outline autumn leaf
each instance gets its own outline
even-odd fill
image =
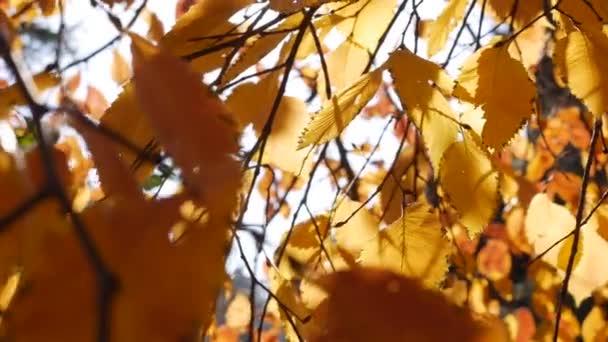
[[[566,70],[567,83],[573,94],[581,100],[594,115],[598,116],[608,110],[607,102],[608,94],[606,90],[604,75],[608,69],[608,65],[603,57],[608,51],[608,37],[601,32],[597,31],[584,31],[580,32],[572,32],[567,37],[564,62]]]
[[[388,63],[390,72],[395,82],[395,87],[408,116],[420,131],[429,153],[431,163],[437,174],[440,161],[445,151],[456,139],[459,127],[454,113],[445,97],[450,92],[453,82],[447,74],[437,65],[421,58],[406,50],[400,50],[392,54]],[[428,83],[432,82],[435,86]]]
[[[428,56],[433,56],[443,48],[448,38],[449,34],[462,19],[468,0],[450,0],[438,18],[429,25],[427,33],[428,41],[427,52]]]
[[[361,268],[353,270],[334,273],[319,280],[319,284],[328,292],[328,299],[317,308],[320,316],[318,320],[319,326],[307,336],[310,341],[345,340],[380,340],[384,341],[411,340],[442,341],[446,340],[481,341],[485,333],[483,328],[477,325],[467,312],[448,303],[441,294],[423,289],[417,281],[400,276],[392,272],[370,268]],[[352,304],[353,298],[357,298],[357,310],[346,309]],[[437,322],[441,322],[441,329],[437,329]],[[503,335],[503,340],[507,340]]]
[[[402,217],[383,230],[379,232],[378,236],[368,242],[363,249],[359,260],[362,266],[371,267],[380,267],[411,278],[419,279],[422,284],[429,287],[438,286],[443,279],[447,268],[447,256],[449,252],[449,245],[443,234],[441,224],[437,215],[426,203],[415,203],[406,209]]]
[[[379,68],[374,71],[363,76],[350,86],[333,96],[332,99],[325,101],[320,111],[314,114],[311,120],[304,130],[299,140],[298,149],[301,149],[310,145],[320,145],[338,136],[347,126],[375,94],[382,80],[382,74],[383,68]]]
[[[533,105],[535,97],[535,88],[522,64],[511,57],[505,44],[499,43],[491,47],[485,48],[470,57],[463,65],[457,81],[459,87],[453,94],[463,100],[468,101],[482,108],[486,120],[482,133],[483,142],[497,150],[501,149],[530,117],[533,111]]]
[[[138,36],[132,35],[133,45],[135,91],[141,107],[147,115],[158,136],[159,140],[175,160],[182,170],[187,187],[208,206],[224,206],[235,195],[239,180],[237,164],[232,155],[237,152],[237,137],[231,113],[213,93],[201,83],[199,75],[191,69],[188,64],[163,49],[157,49]],[[186,84],[190,90],[188,93],[180,92],[180,86]],[[223,208],[223,216],[230,211]]]
[[[544,194],[537,194],[531,201],[525,221],[526,233],[528,239],[533,246],[536,254],[544,253],[542,259],[559,270],[562,276],[570,258],[573,241],[571,236],[555,246],[553,244],[569,234],[575,229],[575,217],[564,207],[554,203]],[[578,252],[575,258],[569,289],[577,302],[579,302],[596,288],[605,284],[608,280],[604,273],[597,271],[597,264],[608,252],[608,242],[599,236],[597,231],[599,222],[598,218],[593,216],[588,223],[580,227],[581,238],[579,241]]]
[[[111,70],[112,79],[118,84],[122,84],[130,78],[131,74],[130,66],[129,65],[122,54],[117,50],[113,50],[113,59],[112,63]]]
[[[471,235],[479,234],[493,217],[497,206],[499,197],[498,190],[498,177],[487,152],[482,149],[475,140],[467,138],[463,141],[456,142],[446,151],[440,167],[440,182],[449,199],[450,203],[456,208],[460,216],[460,221],[468,230]]]

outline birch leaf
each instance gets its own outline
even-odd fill
[[[382,74],[383,68],[380,68],[363,76],[352,85],[337,94],[330,100],[325,101],[320,111],[313,115],[312,119],[304,130],[300,138],[298,150],[310,145],[320,145],[340,135],[340,134],[371,99],[374,96],[382,81]]]
[[[567,77],[567,85],[575,96],[582,101],[589,110],[597,117],[608,111],[608,62],[606,59],[608,52],[608,37],[599,31],[573,31],[568,35],[565,52],[565,65]]]
[[[159,140],[181,168],[187,187],[207,206],[212,216],[216,205],[223,209],[221,215],[227,215],[231,209],[226,212],[222,204],[230,202],[238,187],[239,177],[239,167],[232,155],[237,152],[238,146],[235,125],[232,121],[232,115],[227,108],[201,81],[200,75],[190,68],[187,63],[163,49],[159,49],[149,44],[141,37],[131,35],[134,60],[134,71],[135,91],[141,107],[147,115]],[[187,92],[182,91],[183,86],[187,88]]]
[[[361,265],[368,267],[380,267],[413,278],[419,279],[426,287],[437,287],[443,279],[448,266],[449,243],[445,238],[438,215],[428,204],[416,203],[407,208],[403,216],[378,233],[377,237],[369,241],[364,247],[359,260]]]
[[[555,242],[571,233],[575,226],[575,217],[564,207],[555,203],[545,194],[539,193],[531,200],[525,220],[525,232],[528,240],[533,247],[535,254],[545,253],[542,258],[546,262],[556,268],[561,276],[564,276],[570,254],[573,241],[572,236],[558,244],[554,248],[549,249]],[[579,302],[597,288],[604,285],[608,282],[608,275],[604,272],[597,272],[602,268],[601,264],[608,254],[608,242],[601,237],[597,231],[600,221],[597,215],[593,215],[589,221],[580,228],[580,238],[569,288],[576,301]]]
[[[428,56],[433,56],[444,47],[450,33],[462,19],[468,0],[450,0],[449,2],[436,20],[429,25],[428,30],[428,41],[427,52]]]
[[[392,54],[388,61],[389,69],[394,80],[396,89],[403,105],[407,110],[407,115],[420,131],[429,154],[431,162],[436,175],[444,152],[456,139],[459,128],[459,124],[453,111],[444,95],[454,83],[438,65],[419,57],[407,50],[400,50]]]
[[[498,185],[498,174],[494,169],[488,154],[479,147],[475,140],[465,137],[464,141],[455,142],[445,153],[440,169],[440,177],[441,185],[448,196],[450,202],[456,209],[460,215],[460,222],[467,228],[470,235],[475,235],[481,232],[494,215],[499,200]]]
[[[530,80],[522,63],[512,58],[508,51],[508,46],[499,42],[494,47],[490,47],[480,50],[470,57],[462,66],[460,75],[457,80],[458,84],[464,91],[458,88],[453,94],[461,99],[471,102],[483,109],[486,120],[482,133],[482,139],[484,143],[498,150],[502,148],[531,116],[536,93],[535,86]]]

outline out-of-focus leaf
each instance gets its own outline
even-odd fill
[[[190,55],[233,38],[230,34],[223,38],[214,38],[219,35],[238,32],[237,28],[228,20],[237,12],[252,3],[252,0],[227,0],[225,1],[200,1],[195,4],[183,15],[177,21],[171,30],[165,35],[160,43],[174,54],[181,57]],[[198,57],[190,57],[193,68],[200,72],[207,72],[222,66],[224,62],[224,56],[230,48],[229,47]]]
[[[470,139],[468,134],[463,141],[455,142],[445,153],[440,169],[440,182],[449,199],[450,203],[456,208],[460,216],[460,221],[468,230],[470,235],[475,235],[481,232],[492,218],[497,207],[499,198],[498,187],[498,175],[492,164],[487,152],[482,149],[474,139]]]
[[[6,117],[9,113],[11,108],[14,106],[27,104],[26,100],[23,95],[20,87],[18,84],[14,84],[6,88],[0,90],[0,118]],[[33,76],[33,83],[37,89],[32,89],[35,90],[42,91],[53,87],[59,84],[60,80],[55,74],[49,73],[41,73]]]
[[[525,221],[525,227],[528,240],[532,245],[536,254],[545,253],[542,259],[552,266],[557,268],[559,273],[563,275],[571,254],[573,239],[570,237],[553,248],[548,250],[555,242],[572,232],[575,227],[575,218],[566,208],[552,202],[546,194],[537,194],[530,203]],[[596,271],[608,253],[608,242],[602,238],[597,231],[599,223],[598,217],[594,214],[589,222],[581,227],[577,254],[574,261],[574,266],[569,285],[569,290],[578,303],[599,286],[605,285],[608,280],[608,274]]]
[[[407,208],[403,216],[386,228],[379,232],[378,236],[368,242],[364,248],[359,259],[362,266],[383,268],[418,280],[427,287],[437,287],[443,279],[448,266],[449,243],[445,238],[438,215],[428,204],[416,203]]]
[[[111,70],[112,79],[118,84],[122,84],[128,80],[131,76],[131,69],[129,65],[122,54],[117,50],[113,50],[113,59],[112,63]]]
[[[467,0],[451,0],[446,6],[436,20],[429,25],[428,30],[428,40],[427,53],[429,56],[433,56],[443,48],[448,38],[449,33],[459,24],[463,17],[466,6],[469,1]]]
[[[488,332],[475,323],[468,312],[449,303],[445,297],[439,293],[423,288],[417,280],[409,279],[388,271],[371,268],[359,268],[351,270],[333,273],[320,279],[319,283],[328,293],[328,299],[317,307],[318,325],[307,336],[309,341],[441,341],[449,340],[470,341],[488,341]],[[358,310],[352,310],[353,299],[356,299]],[[508,341],[507,337],[503,336],[497,341]],[[440,322],[441,328],[436,325]]]
[[[239,167],[233,156],[238,150],[236,126],[229,110],[201,81],[200,75],[191,69],[187,63],[171,54],[163,48],[159,49],[151,45],[140,37],[132,35],[133,45],[135,91],[140,105],[147,115],[160,141],[181,169],[187,188],[207,206],[213,215],[217,209],[226,220],[232,209],[225,207],[226,203],[233,203],[240,180]]]

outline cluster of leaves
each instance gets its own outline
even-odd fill
[[[0,138],[0,282],[1,337],[13,341],[115,341],[238,340],[243,334],[248,340],[373,341],[430,340],[486,341],[517,340],[605,340],[608,335],[608,275],[600,265],[608,250],[608,166],[605,115],[608,111],[608,7],[603,0],[451,0],[447,2],[394,0],[223,0],[176,1],[176,22],[168,33],[144,0],[91,0],[119,34],[83,57],[65,62],[63,54],[64,10],[73,4],[63,0],[0,1],[0,51],[10,80],[0,92],[0,119],[8,129]],[[25,40],[18,27],[37,20],[59,21],[54,63],[33,74],[23,62]],[[112,49],[111,79],[123,89],[111,104],[91,80],[82,81],[83,64]],[[240,256],[250,285],[243,286],[226,276],[225,265],[231,246]],[[278,221],[287,226],[273,257],[266,248],[272,223]],[[376,121],[384,123],[377,140],[352,138]],[[419,8],[429,2],[444,8],[431,19],[422,19]],[[248,233],[256,241],[254,260],[247,254],[243,238]],[[115,46],[123,39],[130,41],[130,60]],[[466,56],[455,72],[447,71],[459,54]],[[139,18],[147,24],[143,35],[132,30]],[[247,219],[251,212],[261,212],[262,223]],[[315,210],[313,202],[328,199],[326,208]],[[170,181],[176,185],[172,191],[162,190]],[[472,43],[460,43],[466,31]],[[7,148],[10,137],[19,143]]]

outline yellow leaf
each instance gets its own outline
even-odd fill
[[[444,296],[437,292],[423,288],[418,281],[406,278],[388,271],[371,268],[359,268],[348,271],[335,272],[322,278],[317,282],[328,292],[328,299],[319,305],[316,311],[318,325],[306,335],[306,340],[313,342],[324,341],[480,341],[485,332],[483,328],[475,323],[468,312],[448,302]],[[353,302],[356,301],[357,310],[353,310]]]
[[[225,1],[200,1],[195,4],[183,15],[177,21],[173,28],[163,38],[160,44],[166,47],[175,55],[186,57],[190,60],[194,69],[200,72],[207,72],[222,66],[224,62],[225,55],[230,47],[198,57],[192,55],[214,45],[220,44],[234,38],[231,34],[223,38],[213,38],[219,35],[238,32],[238,28],[228,21],[233,15],[253,2],[252,0],[227,0]]]
[[[574,241],[574,236],[571,236],[564,240],[560,247],[558,256],[557,265],[561,270],[566,271],[569,261]],[[577,252],[574,259],[573,266],[575,269],[578,264],[584,252],[583,249],[583,235],[580,235],[578,243]]]
[[[326,37],[334,28],[340,31],[341,24],[347,19],[339,15],[333,14],[329,14],[312,21],[316,30],[317,36],[323,48],[323,43]],[[296,55],[296,59],[303,59],[313,54],[318,52],[315,40],[310,29],[307,29]]]
[[[530,117],[532,113],[536,90],[521,62],[512,58],[508,51],[508,46],[498,42],[494,47],[490,47],[480,50],[470,57],[463,65],[457,81],[460,88],[455,91],[455,95],[465,101],[469,101],[483,109],[486,122],[483,129],[482,138],[484,143],[496,149],[501,149]]]
[[[313,162],[308,150],[297,150],[298,135],[306,125],[309,117],[306,104],[298,98],[286,96],[282,98],[274,120],[271,133],[268,137],[261,162],[270,164],[294,175],[300,175],[306,178]],[[257,83],[245,83],[238,86],[227,100],[227,105],[234,114],[241,125],[252,123],[256,133],[260,134],[267,120],[278,92],[278,73],[273,73]],[[256,155],[253,160],[258,160]],[[252,103],[257,104],[252,107]]]
[[[158,17],[156,13],[148,11],[145,18],[148,23],[149,27],[146,36],[150,39],[155,42],[160,42],[164,34],[164,26],[162,22]]]
[[[467,228],[470,235],[475,235],[481,232],[492,218],[497,207],[499,198],[498,187],[498,174],[494,169],[488,154],[480,148],[474,139],[469,139],[469,135],[465,135],[465,140],[454,143],[445,153],[440,169],[440,182],[449,199],[450,203],[456,208],[460,216],[460,222]]]
[[[97,119],[101,118],[104,113],[110,105],[105,97],[101,91],[93,86],[89,85],[87,88],[87,93],[84,105],[85,109],[93,118]]]
[[[15,272],[9,276],[5,283],[0,291],[0,308],[4,313],[7,310],[17,290],[21,277],[21,273]]]
[[[547,24],[539,20],[515,38],[508,48],[510,55],[515,59],[520,61],[528,71],[530,77],[535,77],[532,71],[533,69],[538,63],[545,53],[545,37],[547,33]]]
[[[569,258],[573,240],[568,238],[549,250],[553,244],[573,231],[576,222],[574,216],[564,207],[552,202],[547,194],[536,194],[530,203],[525,220],[525,227],[527,239],[533,247],[535,254],[545,253],[541,259],[556,268],[563,278],[565,267]],[[601,237],[597,231],[600,219],[594,214],[589,221],[580,228],[580,240],[575,258],[575,266],[572,273],[569,286],[569,291],[577,302],[588,296],[592,291],[608,282],[608,275],[604,272],[597,271],[608,254],[608,242]]]
[[[567,41],[565,51],[565,65],[567,77],[567,85],[575,96],[582,101],[585,105],[595,116],[599,116],[608,110],[608,81],[606,78],[608,71],[608,62],[605,57],[608,53],[608,37],[599,31],[574,31],[567,36]]]
[[[382,81],[382,75],[383,67],[364,75],[350,86],[337,94],[330,100],[326,100],[323,104],[322,109],[314,115],[302,134],[298,146],[298,150],[310,145],[320,145],[340,135],[340,134],[370,100],[375,94]]]
[[[112,79],[118,84],[122,84],[128,80],[131,76],[131,72],[130,67],[126,60],[118,50],[113,50],[113,59],[112,63],[111,70]]]
[[[101,124],[115,132],[121,136],[128,137],[129,141],[143,150],[148,152],[155,153],[159,151],[159,147],[155,141],[154,136],[149,120],[143,112],[135,95],[134,83],[127,83],[124,87],[122,92],[106,112],[101,118]],[[154,168],[150,163],[141,160],[141,157],[126,148],[121,146],[117,150],[121,158],[135,173],[136,179],[142,181],[147,178]]]
[[[299,144],[298,135],[306,126],[309,117],[306,104],[300,99],[293,97],[284,97],[277,112],[277,116],[270,134],[267,141],[262,158],[262,163],[268,163],[294,175],[302,176],[307,178],[314,159],[310,154],[309,150],[299,148]]]
[[[240,181],[239,167],[233,156],[238,150],[238,144],[236,131],[232,116],[228,109],[207,87],[202,84],[200,75],[192,70],[187,63],[163,49],[157,49],[138,36],[131,35],[134,66],[135,91],[141,107],[146,113],[159,140],[181,169],[187,188],[207,206],[213,216],[215,206],[225,209],[225,203],[233,201]],[[223,210],[221,215],[229,215],[231,208],[227,211]]]
[[[319,6],[325,3],[335,1],[342,1],[340,0],[269,0],[270,8],[281,13],[288,14],[296,12],[301,10],[306,7]]]
[[[253,38],[251,42],[245,46],[245,51],[237,58],[235,62],[228,67],[223,76],[222,81],[226,83],[233,79],[248,68],[257,63],[269,53],[276,48],[279,44],[288,34],[290,29],[294,29],[298,27],[303,19],[303,15],[292,15],[271,31],[276,31],[281,33],[270,34],[266,34],[262,36]]]
[[[359,259],[361,266],[383,268],[405,276],[418,279],[427,287],[436,287],[443,281],[448,265],[449,244],[444,235],[438,213],[433,211],[429,205],[424,203],[416,203],[407,208],[402,217],[380,232],[377,237],[369,241],[364,247]]]
[[[14,84],[6,88],[0,90],[0,118],[5,117],[13,106],[22,105],[27,104],[26,100],[23,95],[21,88],[18,84]],[[53,87],[59,84],[60,80],[55,74],[45,72],[38,74],[33,77],[33,83],[36,88],[32,91],[43,91]]]
[[[389,59],[389,68],[395,83],[395,87],[403,105],[407,110],[407,115],[420,131],[428,151],[431,162],[436,175],[441,159],[445,151],[456,139],[459,128],[459,124],[445,96],[453,85],[453,82],[445,72],[438,65],[419,57],[407,50],[401,50],[393,53]],[[435,87],[428,83],[433,82]]]
[[[353,83],[360,78],[369,60],[369,53],[351,40],[349,38],[336,49],[328,54],[325,58],[329,75],[329,80],[332,91],[340,91]],[[326,78],[321,69],[317,78],[317,90],[322,100],[327,100],[325,89],[326,89]]]
[[[485,11],[500,22],[510,20],[514,15],[513,26],[517,30],[530,22],[538,16],[543,9],[543,0],[528,0],[524,1],[514,0],[487,0]],[[477,5],[481,7],[483,4],[478,2]]]
[[[386,29],[389,23],[389,19],[393,16],[397,0],[369,0],[364,3],[364,7],[358,12],[352,32],[352,37],[353,41],[362,47],[367,49],[368,53],[372,53],[376,48],[382,35]]]
[[[298,224],[291,229],[291,232],[286,232],[283,237],[282,246],[277,249],[277,257],[282,256],[279,265],[283,277],[290,279],[302,275],[302,270],[293,269],[294,263],[302,267],[314,266],[322,250],[321,243],[328,243],[324,241],[328,236],[328,216],[322,215]]]
[[[601,0],[586,0],[585,3],[581,4],[576,1],[567,0],[565,1],[560,1],[558,8],[561,12],[568,15],[562,19],[570,21],[575,20],[574,24],[583,28],[584,29],[589,29],[594,31],[598,30],[601,31],[602,25],[607,23],[608,17],[608,7],[605,1]]]
[[[366,244],[377,235],[379,222],[370,212],[362,203],[356,202],[344,197],[342,201],[337,203],[332,218],[333,225],[340,225],[335,228],[335,236],[336,242],[340,248],[349,253],[356,259],[360,254]]]
[[[433,56],[443,48],[448,38],[449,34],[463,18],[464,13],[468,0],[450,0],[449,2],[436,20],[429,25],[428,30],[428,43],[427,52],[428,56]]]

